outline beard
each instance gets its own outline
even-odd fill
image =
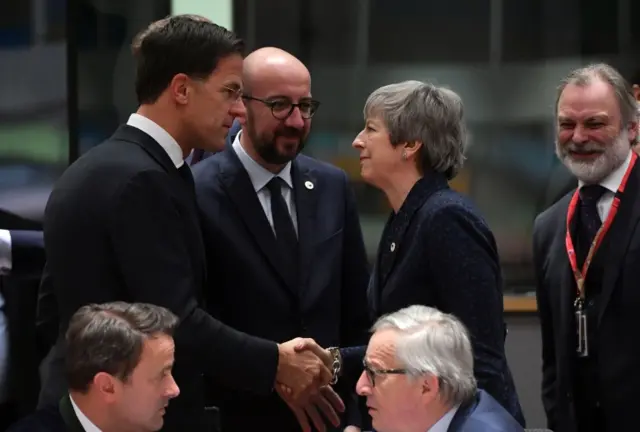
[[[258,154],[266,163],[274,165],[285,165],[296,157],[304,148],[306,143],[307,133],[306,129],[299,129],[288,127],[284,125],[279,125],[277,129],[272,132],[257,133],[254,122],[248,112],[245,127],[249,137],[254,145],[255,150]],[[287,138],[292,141],[284,145],[282,149],[278,149],[277,140],[281,137]]]
[[[610,145],[590,141],[584,144],[577,144],[571,141],[565,144],[560,144],[556,139],[556,154],[565,166],[582,182],[588,184],[596,184],[600,182],[616,169],[623,164],[631,150],[631,146],[627,130],[625,128],[613,141]],[[590,154],[597,153],[598,155],[595,159],[588,161],[584,161],[577,158],[573,158],[572,153],[585,154]]]

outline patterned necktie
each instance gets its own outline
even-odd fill
[[[580,231],[586,243],[586,250],[588,250],[595,236],[602,225],[602,221],[598,213],[597,204],[598,202],[606,191],[605,187],[598,185],[586,185],[581,187],[579,192],[580,198]]]

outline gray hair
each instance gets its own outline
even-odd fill
[[[104,372],[117,377],[125,383],[139,362],[145,341],[162,334],[172,337],[179,319],[168,310],[159,306],[141,303],[114,302],[102,304],[92,304],[81,307],[72,317],[66,333],[66,353],[65,358],[66,376],[70,390],[86,392],[97,373]]]
[[[455,178],[464,163],[467,138],[462,99],[452,90],[419,81],[405,81],[381,87],[371,93],[366,102],[363,110],[365,118],[380,116],[389,132],[390,142],[394,146],[404,143],[418,142],[422,143],[421,156],[418,168],[423,172],[431,170],[442,173],[449,179]]]
[[[444,402],[453,405],[464,403],[474,397],[477,387],[473,369],[474,365],[473,354],[469,335],[464,325],[453,315],[443,313],[431,307],[413,305],[379,318],[373,327],[373,332],[385,329],[400,331],[396,354],[397,358],[407,370],[409,375],[414,377],[427,374],[437,377],[440,387],[440,396]]]
[[[634,96],[632,87],[617,70],[608,64],[598,63],[579,68],[572,71],[564,78],[558,88],[556,99],[555,110],[556,118],[558,114],[558,104],[563,91],[567,85],[574,85],[580,87],[585,87],[593,83],[594,80],[600,80],[610,85],[614,90],[621,113],[623,127],[629,123],[638,121],[638,103]]]

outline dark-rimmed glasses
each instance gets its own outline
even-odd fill
[[[260,102],[270,108],[273,116],[279,120],[285,120],[292,114],[294,109],[298,107],[303,119],[311,119],[320,105],[320,102],[316,100],[310,99],[303,100],[297,103],[294,103],[290,100],[286,98],[276,98],[267,100],[253,97],[249,95],[243,95],[242,98],[246,100],[252,100]]]
[[[399,368],[397,369],[378,369],[374,368],[367,364],[366,360],[363,359],[363,366],[372,387],[375,387],[375,377],[378,375],[385,375],[390,374],[403,375],[408,373],[408,370]]]

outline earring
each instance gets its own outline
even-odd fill
[[[402,159],[405,160],[407,159],[407,154],[405,149],[402,153]]]

